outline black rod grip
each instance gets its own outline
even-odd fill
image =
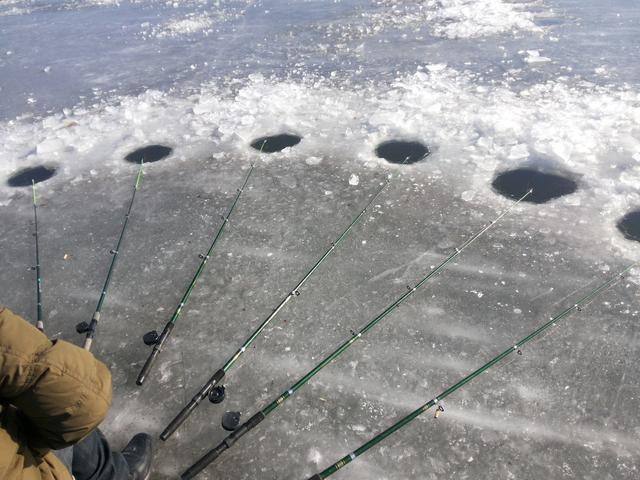
[[[262,412],[258,412],[224,439],[223,443],[227,445],[227,447],[231,447],[237,440],[264,420],[265,416]]]
[[[317,474],[313,476],[308,479],[309,480],[322,480],[322,477],[318,474]]]
[[[163,431],[160,435],[160,439],[165,442],[182,424],[190,415],[197,406],[199,402],[196,402],[192,399],[179,413],[169,424]]]
[[[143,384],[158,356],[161,351],[164,344],[174,327],[174,323],[169,322],[165,327],[153,349],[146,361],[136,380],[136,384],[140,386]]]
[[[210,464],[216,460],[223,452],[229,448],[241,437],[260,423],[266,417],[262,412],[258,412],[221,442],[218,446],[208,452],[184,472],[181,476],[181,480],[189,480],[206,468]]]
[[[217,459],[217,457],[227,449],[227,445],[223,442],[215,448],[211,450],[190,467],[183,473],[182,473],[180,478],[183,480],[190,480],[203,470],[212,462]]]
[[[190,415],[216,384],[225,377],[225,372],[223,369],[219,369],[211,378],[207,383],[178,414],[163,431],[160,436],[161,440],[166,441],[182,424]]]
[[[153,366],[160,352],[159,345],[155,345],[151,353],[147,359],[141,371],[140,372],[136,381],[136,385],[142,386],[148,374]]]

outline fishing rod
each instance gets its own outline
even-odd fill
[[[488,370],[513,353],[521,355],[522,347],[543,333],[562,319],[575,311],[581,311],[582,307],[600,293],[618,281],[630,270],[639,264],[633,264],[605,282],[541,326],[525,337],[458,382],[446,389],[439,395],[412,412],[352,452],[321,472],[309,478],[308,480],[322,480],[329,477],[383,440],[408,424],[432,407],[437,406],[436,417],[445,410],[441,404],[442,400],[461,388],[469,382]]]
[[[203,272],[208,261],[215,247],[222,236],[226,226],[245,188],[254,169],[254,165],[252,164],[241,186],[237,191],[236,195],[216,234],[213,239],[206,254],[200,254],[201,262],[195,274],[183,295],[176,309],[160,334],[155,330],[146,333],[143,337],[143,342],[149,346],[154,346],[139,374],[136,381],[137,385],[142,385],[171,333],[198,280]]]
[[[41,271],[39,251],[39,238],[38,227],[37,204],[37,198],[35,180],[32,179],[32,194],[34,217],[34,221],[35,229],[33,234],[35,238],[35,253],[36,265],[31,269],[35,271],[36,281],[36,326],[40,331],[44,332],[44,327],[42,303],[41,278]]]
[[[83,347],[86,350],[90,350],[92,345],[98,323],[100,320],[102,307],[106,297],[108,289],[110,285],[114,268],[115,267],[121,245],[124,238],[129,219],[137,192],[139,188],[143,173],[143,166],[144,162],[141,162],[137,175],[131,199],[127,210],[119,237],[115,249],[110,251],[112,258],[105,282],[102,289],[96,309],[90,322],[81,322],[77,324],[76,331],[80,334],[85,334],[85,339]]]
[[[413,287],[409,287],[407,291],[391,304],[382,312],[357,332],[352,332],[352,336],[283,393],[277,398],[253,416],[224,439],[219,445],[208,452],[181,475],[182,480],[191,479],[219,457],[222,453],[228,449],[241,437],[260,423],[319,372],[337,358],[377,324],[396,309],[430,279],[437,275],[464,250],[506,215],[533,191],[529,190],[528,192],[491,222],[464,242],[461,246],[457,248],[436,267],[434,268]]]
[[[212,403],[220,403],[224,400],[225,392],[224,386],[218,385],[239,358],[278,314],[290,300],[300,295],[300,289],[347,236],[352,229],[361,219],[369,208],[389,184],[388,178],[372,197],[367,204],[330,246],[320,258],[302,278],[294,288],[288,292],[278,305],[258,327],[245,341],[239,349],[226,362],[201,388],[191,400],[170,423],[160,435],[161,440],[167,440],[182,424],[202,401],[207,395]]]

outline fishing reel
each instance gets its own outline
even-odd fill
[[[240,412],[228,411],[222,417],[221,422],[223,429],[227,431],[231,431],[231,432],[236,430],[240,422],[241,414]]]
[[[77,333],[80,334],[84,334],[88,332],[90,328],[89,323],[84,321],[82,321],[77,324],[75,328]]]
[[[208,398],[211,403],[215,404],[219,404],[223,402],[226,396],[225,386],[221,385],[217,385],[208,394]]]
[[[148,346],[152,346],[157,344],[159,341],[160,337],[157,331],[153,330],[148,332],[143,335],[143,343]]]

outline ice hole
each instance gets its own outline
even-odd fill
[[[127,162],[140,164],[144,159],[144,163],[150,163],[159,161],[169,156],[173,151],[173,149],[169,147],[161,145],[149,145],[138,149],[128,154],[125,158]]]
[[[640,241],[640,210],[634,211],[627,214],[618,222],[617,226],[620,231],[626,239]]]
[[[282,151],[283,149],[297,145],[301,141],[301,137],[293,134],[284,133],[272,136],[261,137],[252,141],[251,146],[253,148],[264,153],[272,153]]]
[[[417,141],[411,141],[389,140],[378,145],[375,150],[377,157],[382,158],[391,163],[398,164],[410,164],[415,163],[427,157],[431,152],[427,146]]]
[[[506,171],[497,175],[492,184],[493,189],[498,193],[508,198],[517,199],[521,198],[530,189],[534,190],[524,201],[540,204],[548,202],[550,200],[574,193],[577,189],[577,183],[573,180],[557,174],[546,173],[530,168],[519,168],[512,170]]]
[[[41,166],[32,167],[23,169],[13,174],[7,181],[8,185],[12,187],[18,187],[31,186],[33,180],[36,183],[40,183],[49,179],[55,175],[57,171],[57,167],[39,165]]]

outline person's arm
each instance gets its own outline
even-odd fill
[[[51,341],[33,326],[7,309],[0,308],[0,401],[15,406],[24,422],[30,448],[39,450],[58,449],[75,444],[97,427],[107,414],[111,401],[111,376],[106,366],[94,358],[91,353],[62,340]]]

